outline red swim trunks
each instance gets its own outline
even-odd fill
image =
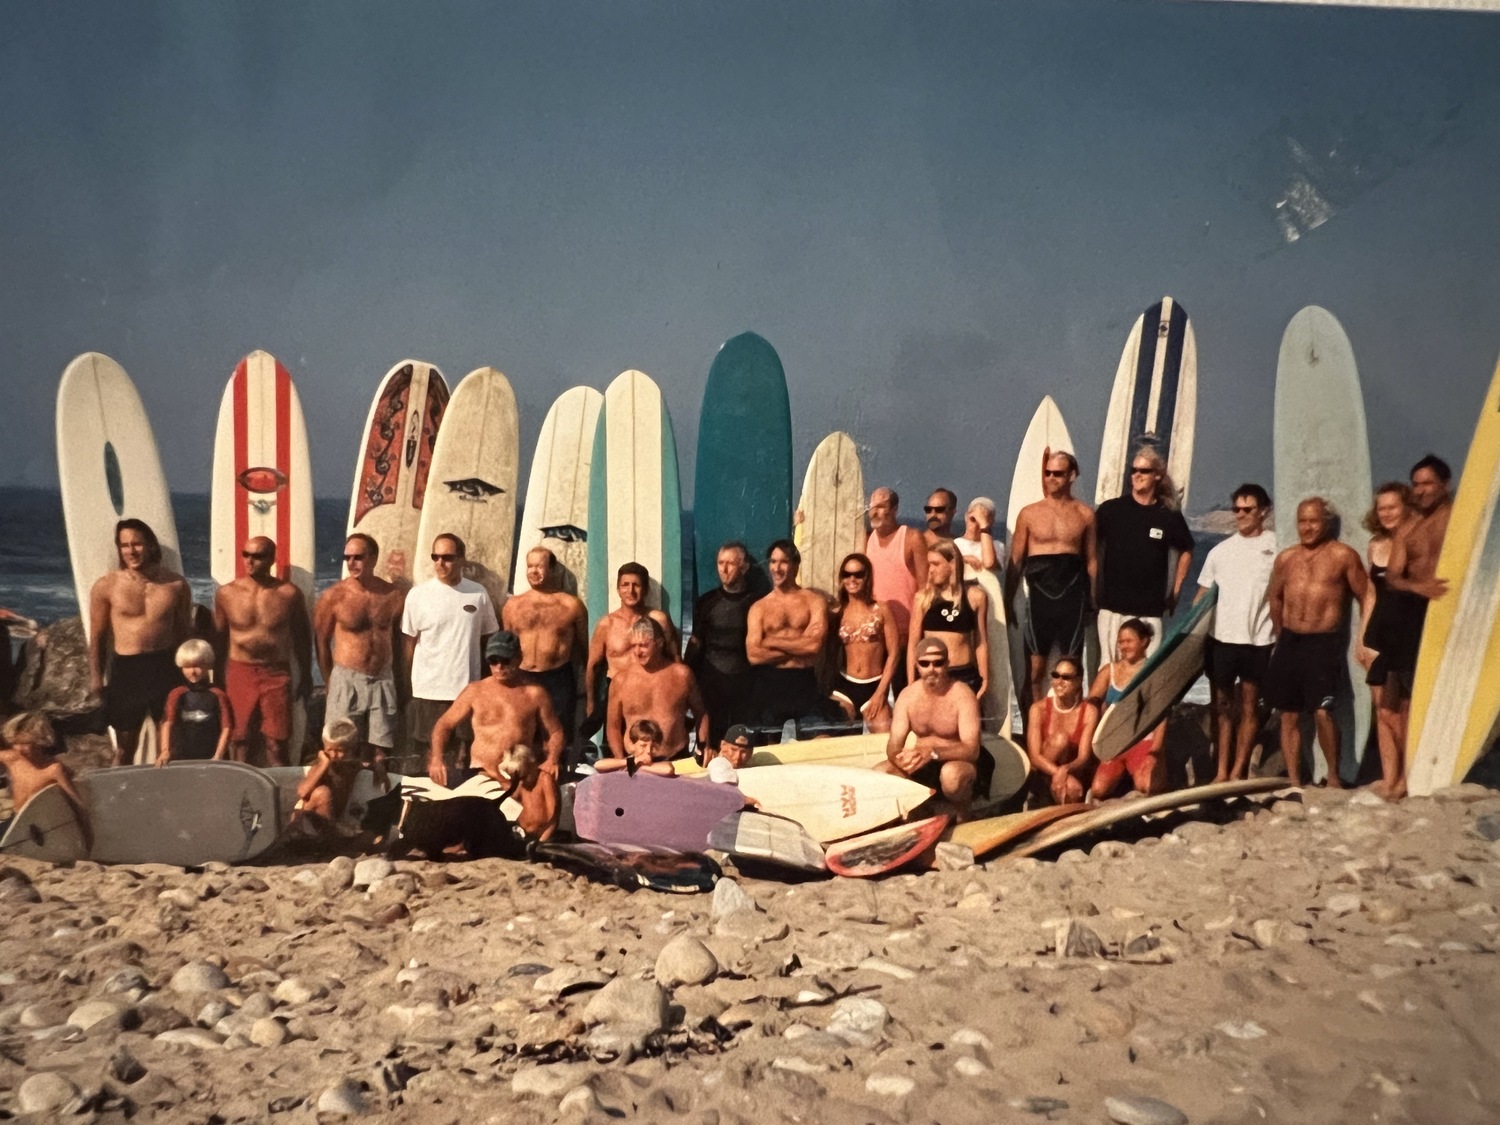
[[[1149,736],[1113,759],[1099,764],[1095,772],[1092,789],[1093,794],[1098,800],[1110,797],[1128,773],[1135,789],[1143,793],[1150,793],[1162,760],[1160,753],[1152,750],[1153,737]]]
[[[291,676],[289,666],[242,663],[231,659],[226,661],[224,689],[230,700],[234,723],[231,739],[236,742],[246,742],[255,719],[259,718],[258,728],[263,738],[279,741],[287,740],[290,735]]]

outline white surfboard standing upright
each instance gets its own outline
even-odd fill
[[[1297,507],[1304,498],[1320,497],[1328,501],[1338,515],[1337,536],[1365,560],[1370,535],[1361,522],[1372,501],[1372,481],[1363,396],[1351,344],[1335,316],[1318,306],[1307,306],[1294,315],[1284,332],[1278,359],[1273,437],[1275,521],[1278,546],[1283,549],[1298,543]],[[1348,665],[1349,684],[1339,695],[1337,713],[1342,739],[1339,771],[1346,783],[1354,781],[1368,741],[1372,707],[1363,669],[1356,656],[1361,626],[1360,608],[1356,602],[1351,611]],[[1303,758],[1311,757],[1311,777],[1322,781],[1327,771],[1323,754],[1304,733]]]
[[[139,518],[152,528],[162,548],[162,564],[180,574],[182,567],[177,530],[170,496],[150,422],[134,384],[118,363],[103,354],[91,352],[76,357],[64,370],[59,386],[56,407],[56,436],[60,489],[74,582],[86,636],[91,635],[89,596],[96,581],[119,566],[114,539],[115,524],[122,518]]]
[[[865,543],[864,519],[865,503],[862,469],[856,444],[847,433],[835,432],[823,438],[815,449],[807,467],[798,506],[799,518],[794,527],[794,541],[802,556],[799,578],[801,585],[832,595],[839,592],[838,566],[847,554],[863,550]]]
[[[513,593],[525,593],[529,588],[525,573],[525,554],[541,545],[551,550],[564,574],[563,588],[581,598],[587,590],[589,484],[596,426],[604,395],[594,388],[579,386],[568,389],[552,403],[541,428],[531,466],[516,551]]]

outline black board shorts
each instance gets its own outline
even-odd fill
[[[755,710],[757,724],[778,726],[788,721],[812,717],[831,717],[832,701],[820,695],[815,672],[809,668],[781,668],[761,665],[755,672]]]
[[[995,769],[995,760],[991,754],[982,748],[975,763],[976,775],[971,797],[976,801],[981,801],[989,795]],[[910,780],[934,790],[941,796],[941,770],[944,762],[930,760],[910,775]]]
[[[148,713],[158,723],[162,719],[166,700],[171,691],[184,682],[175,660],[175,650],[168,649],[137,654],[114,656],[104,693],[104,704],[108,724],[117,730],[132,731],[140,729]]]
[[[1206,662],[1208,677],[1212,686],[1221,690],[1230,690],[1238,680],[1257,686],[1264,684],[1272,652],[1274,646],[1232,643],[1209,640]]]
[[[1052,554],[1027,557],[1023,567],[1028,593],[1024,645],[1028,655],[1081,657],[1083,653],[1086,627],[1090,616],[1089,577],[1084,559],[1077,555]]]
[[[1266,700],[1275,708],[1282,711],[1299,713],[1332,709],[1338,692],[1346,658],[1346,640],[1341,633],[1300,634],[1284,628],[1281,632],[1272,654],[1265,683]]]

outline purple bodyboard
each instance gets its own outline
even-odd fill
[[[641,772],[633,776],[621,771],[588,777],[578,783],[574,807],[575,831],[581,838],[606,843],[701,853],[706,846],[709,833],[724,817],[744,807],[744,799],[737,786],[715,783],[702,778],[664,776]]]

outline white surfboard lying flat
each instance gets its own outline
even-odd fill
[[[591,387],[572,387],[556,399],[548,411],[539,434],[531,466],[516,553],[513,593],[525,593],[529,588],[524,569],[526,553],[540,544],[550,549],[565,573],[564,588],[582,598],[587,590],[589,484],[596,423],[603,401],[603,394]]]
[[[835,432],[825,437],[815,449],[806,471],[798,507],[801,517],[794,530],[794,541],[801,554],[800,582],[803,586],[831,594],[839,591],[838,566],[847,554],[863,550],[865,542],[864,523],[865,498],[861,465],[856,444],[847,433]]]
[[[468,374],[453,393],[434,450],[430,479],[419,528],[414,583],[433,577],[431,549],[435,537],[446,532],[458,535],[467,546],[463,577],[481,583],[489,593],[498,615],[508,589],[513,559],[516,493],[518,483],[519,421],[515,395],[506,377],[495,368],[483,367]]]
[[[760,810],[797,821],[820,844],[867,831],[903,818],[932,796],[932,790],[908,779],[871,770],[836,766],[794,764],[769,767],[749,767],[737,771],[739,791],[747,798],[755,801]]]
[[[1335,316],[1320,307],[1308,306],[1294,315],[1283,334],[1278,361],[1274,418],[1274,485],[1276,533],[1280,549],[1297,544],[1297,505],[1304,499],[1317,496],[1329,501],[1340,516],[1338,537],[1365,559],[1369,537],[1361,521],[1372,500],[1372,480],[1362,392],[1351,344]],[[1363,667],[1356,658],[1361,619],[1357,602],[1352,609],[1348,658],[1349,688],[1339,696],[1337,713],[1343,741],[1339,773],[1352,783],[1366,748],[1371,718],[1371,704]],[[1305,738],[1304,755],[1311,753],[1313,780],[1322,780],[1328,772],[1323,755]]]
[[[119,567],[114,538],[115,523],[122,518],[140,518],[152,528],[161,544],[163,565],[180,574],[182,570],[179,542],[170,496],[149,419],[133,382],[115,360],[91,351],[75,358],[64,371],[59,385],[56,406],[56,435],[60,488],[74,581],[86,635],[90,632],[89,596],[94,584],[101,576]]]

